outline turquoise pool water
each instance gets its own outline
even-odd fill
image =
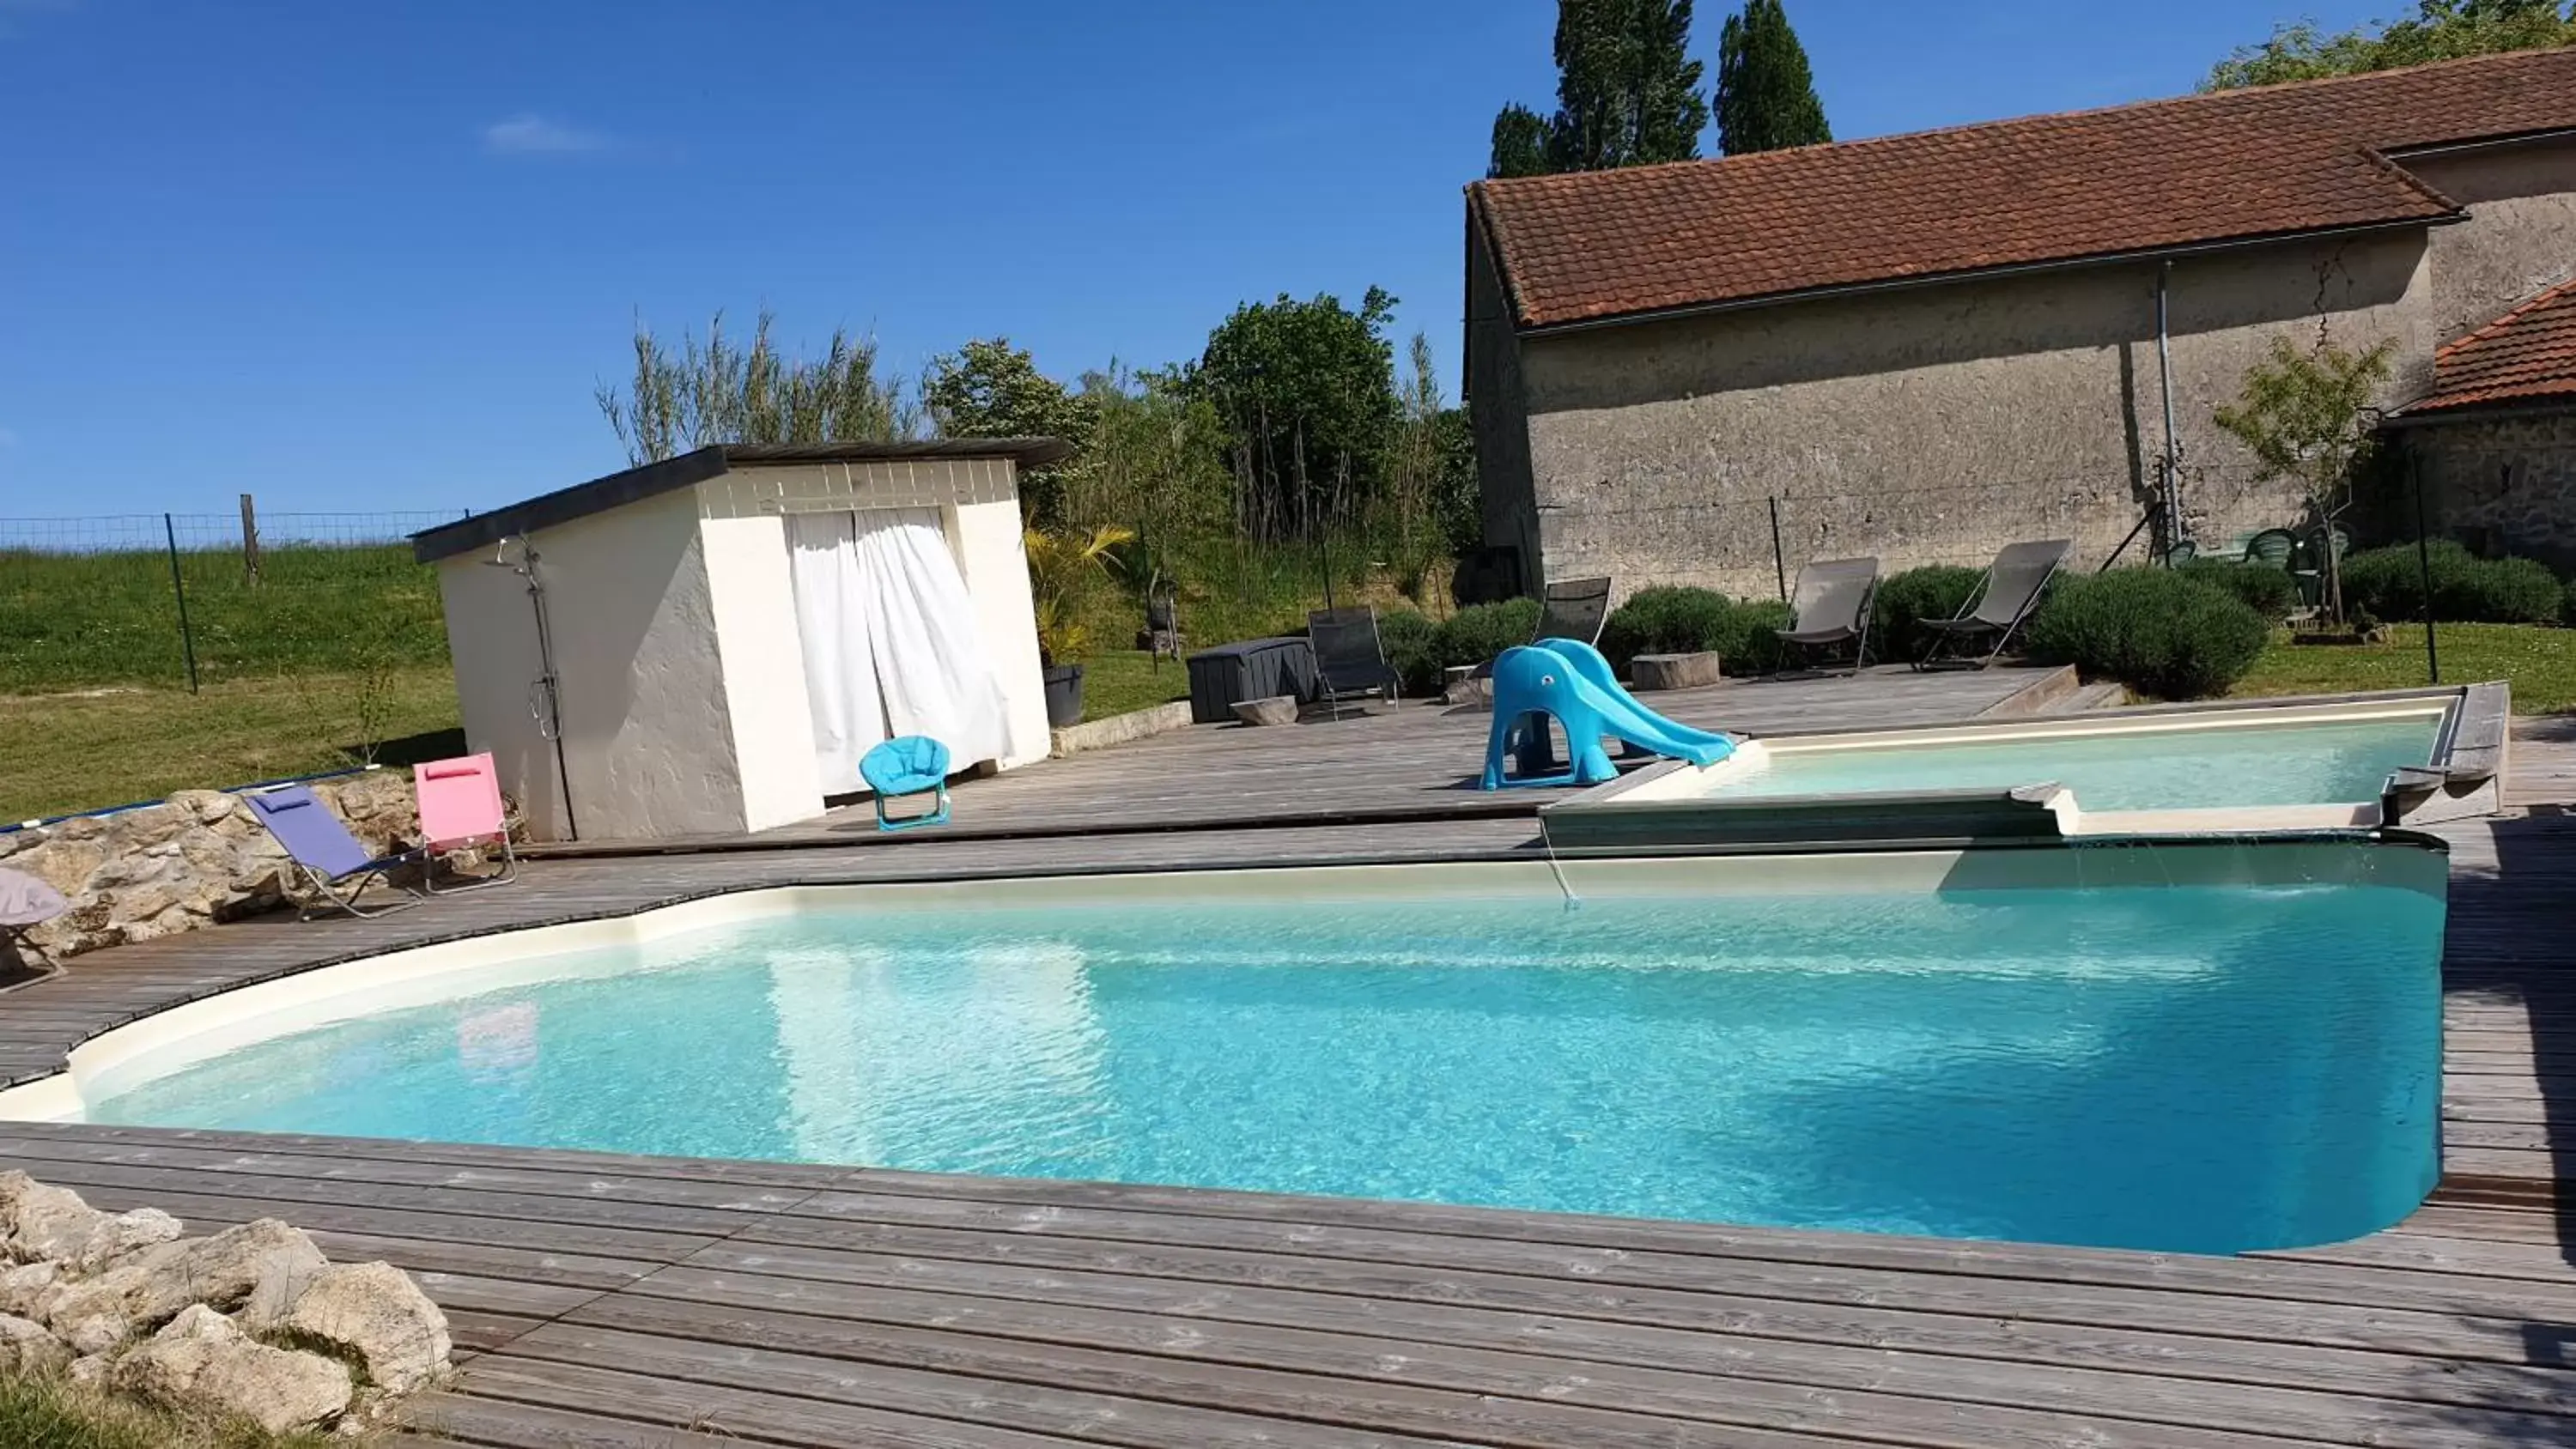
[[[2342,723],[2309,723],[2103,736],[1825,751],[1784,751],[1753,772],[1710,787],[1711,798],[2009,787],[2053,781],[2070,788],[2082,809],[2098,811],[2374,802],[2392,770],[2428,763],[2438,730],[2438,714]]]
[[[562,961],[607,974],[512,988],[261,1041],[95,1102],[89,1120],[504,1143],[1344,1194],[1755,1223],[2219,1252],[2333,1241],[2393,1223],[2432,1187],[2439,1083],[2439,902],[2392,888],[2161,888],[1778,898],[1483,898],[1308,906],[1100,906],[1042,911],[828,911]]]
[[[627,968],[322,1027],[200,1062],[95,1104],[93,1121],[391,1136],[1336,1194],[1726,1221],[2211,1251],[2308,1244],[2370,1232],[2411,1210],[2435,1178],[2441,905],[2390,887],[2130,889],[1727,899],[1434,899],[1396,903],[814,913],[566,963]]]

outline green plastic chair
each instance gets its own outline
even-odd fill
[[[2272,528],[2256,532],[2245,543],[2244,558],[2247,563],[2262,563],[2288,571],[2294,567],[2293,561],[2300,548],[2297,537],[2290,529]]]

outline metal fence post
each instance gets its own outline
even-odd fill
[[[1775,562],[1775,582],[1780,599],[1785,602],[1788,598],[1785,576],[1785,562],[1780,525],[1777,495],[1770,495],[1765,497],[1769,510],[1771,537]]]
[[[2435,624],[2436,611],[2430,566],[2426,503],[2420,464],[2411,445],[2407,449],[2408,470],[2413,484],[2418,538],[2419,577],[2423,593],[2424,620],[2429,684],[2438,685],[2440,681]],[[2328,547],[2332,548],[2332,540],[2329,534]]]
[[[193,695],[199,692],[198,670],[193,648],[193,638],[188,614],[179,555],[175,539],[175,525],[171,515],[165,511],[164,518],[168,558],[177,606],[179,624],[190,691]]]

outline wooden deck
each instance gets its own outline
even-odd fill
[[[1491,715],[1422,703],[1265,730],[1230,724],[1198,726],[954,786],[956,818],[935,837],[950,842],[1029,834],[1134,832],[1180,828],[1529,817],[1545,797],[1477,789]],[[2076,686],[2071,669],[2026,667],[1927,673],[1886,666],[1853,678],[1745,681],[1647,696],[1654,709],[1687,724],[1762,735],[1934,723],[2047,708]],[[531,854],[556,857],[662,851],[882,844],[870,804],[843,807],[818,820],[746,835],[534,847]]]
[[[2511,817],[2457,827],[2446,967],[2445,1186],[2393,1231],[2305,1252],[2218,1258],[1792,1231],[1208,1191],[161,1129],[0,1124],[0,1163],[73,1185],[103,1206],[161,1205],[202,1228],[273,1214],[316,1228],[334,1255],[387,1257],[421,1275],[471,1353],[455,1386],[419,1405],[420,1427],[476,1445],[1380,1445],[1653,1446],[2237,1449],[2254,1444],[2576,1445],[2576,941],[2565,928],[2576,859],[2576,726],[2548,721],[2517,732]],[[81,958],[65,976],[0,998],[0,1076],[47,1071],[79,1037],[179,998],[392,945],[765,883],[1206,864],[1515,854],[1531,836],[1525,820],[1468,820],[944,843],[932,847],[535,862],[521,888],[461,897],[380,921],[232,927]]]

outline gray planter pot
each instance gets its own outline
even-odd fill
[[[1083,715],[1083,665],[1077,664],[1047,667],[1042,672],[1048,717],[1051,728],[1064,728],[1080,723]]]

